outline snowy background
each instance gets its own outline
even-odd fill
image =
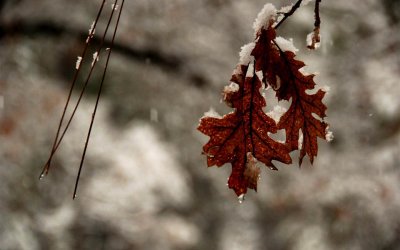
[[[400,32],[400,2],[395,0],[321,1],[322,43],[319,51],[307,51],[305,37],[313,28],[313,4],[303,7],[279,29],[279,35],[292,39],[299,50],[298,56],[306,62],[308,72],[320,72],[316,80],[322,86],[328,85],[331,90],[325,99],[328,109],[328,121],[336,138],[330,144],[320,140],[320,151],[313,168],[306,159],[301,169],[295,164],[287,166],[280,164],[277,172],[263,168],[257,194],[250,190],[244,203],[239,204],[233,191],[225,187],[231,166],[207,168],[201,148],[208,138],[196,131],[199,119],[212,106],[221,114],[230,111],[220,101],[221,93],[237,63],[240,46],[253,40],[252,22],[267,1],[223,0],[134,0],[126,1],[121,23],[83,171],[77,200],[72,200],[73,187],[101,73],[96,71],[74,122],[54,160],[49,176],[39,182],[38,176],[48,156],[75,67],[76,60],[101,1],[31,0],[6,0],[0,2],[0,249],[278,249],[386,249],[400,249]],[[280,7],[291,1],[269,1]],[[106,18],[104,17],[98,29],[98,36]],[[83,74],[78,83],[83,85]]]

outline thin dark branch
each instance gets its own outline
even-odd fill
[[[311,44],[309,44],[306,46],[310,49],[316,49],[317,46],[320,42],[320,23],[321,25],[320,15],[319,11],[320,5],[321,0],[316,0],[315,4],[314,13],[315,22],[314,23],[314,28],[311,40]]]
[[[320,4],[321,0],[316,0],[315,5],[314,14],[315,12],[315,20],[314,27],[319,29],[320,27],[321,22],[320,18],[319,7],[320,9]]]
[[[55,147],[54,151],[56,151],[61,143],[74,117],[82,98],[87,86],[89,82],[95,67],[97,63],[97,60],[93,60],[89,73],[85,81],[84,85],[78,98],[77,102],[69,119]],[[97,50],[96,51],[99,55],[101,50],[104,46],[104,42],[112,19],[113,15],[114,12],[112,12],[108,21],[105,31],[103,35],[99,46]]]
[[[84,161],[89,141],[94,121],[98,106],[98,105],[102,91],[103,85],[105,79],[108,66],[115,39],[119,24],[122,11],[124,3],[124,0],[122,0],[122,2],[118,16],[113,35],[111,42],[111,44],[107,57],[106,62],[103,73],[102,78],[99,89],[95,105],[91,121],[86,140],[85,145],[80,164],[78,174],[76,180],[73,197],[75,200],[80,177],[80,176]],[[112,16],[115,11],[115,8],[114,8],[111,15],[110,20],[111,21]],[[117,5],[118,0],[115,0],[114,6],[118,6]],[[109,21],[108,26],[110,23]]]
[[[69,104],[72,94],[72,92],[75,86],[81,67],[78,67],[75,73],[70,89],[65,105],[62,115],[59,122],[59,127],[58,125],[57,131],[53,144],[50,156],[42,171],[40,175],[40,179],[44,177],[44,175],[47,175],[50,168],[52,158],[58,147],[57,142],[59,138],[60,132],[65,116],[66,112],[68,108]],[[92,37],[96,26],[99,19],[103,10],[104,5],[106,1],[107,0],[103,0],[103,1],[99,10],[92,29],[88,37]],[[83,51],[81,55],[81,58],[85,58],[86,53],[90,42],[90,38],[86,43]]]
[[[288,12],[283,14],[284,16],[275,26],[275,27],[273,28],[278,29],[281,24],[289,17],[294,14],[294,13],[300,6],[303,0],[298,0],[292,7],[290,11]]]

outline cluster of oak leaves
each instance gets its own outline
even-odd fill
[[[291,42],[281,37],[276,37],[275,25],[277,20],[277,11],[273,5],[266,4],[254,23],[255,35],[255,41],[242,47],[240,61],[232,75],[230,85],[225,87],[223,93],[223,99],[228,106],[232,107],[234,111],[221,117],[213,112],[206,114],[200,121],[198,130],[211,138],[204,146],[203,151],[207,156],[208,166],[221,166],[226,163],[232,163],[232,171],[227,184],[239,197],[243,197],[248,188],[256,190],[260,172],[257,162],[261,162],[273,170],[278,170],[271,161],[275,160],[289,165],[292,161],[289,153],[295,150],[300,150],[299,165],[307,153],[312,163],[318,151],[317,137],[328,140],[332,140],[332,134],[328,129],[328,124],[323,120],[326,116],[326,106],[321,102],[326,92],[320,89],[315,94],[308,94],[306,90],[313,90],[315,86],[314,75],[305,73],[301,69],[305,66],[304,62],[295,59],[295,48]],[[263,109],[266,105],[266,100],[260,91],[270,87],[274,90],[278,101],[291,101],[290,107],[277,119],[266,114]],[[283,143],[273,139],[269,136],[283,129],[287,137]]]

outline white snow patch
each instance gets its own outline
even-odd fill
[[[280,36],[276,38],[275,41],[278,45],[282,51],[290,51],[295,53],[299,50],[294,46],[293,41],[293,39],[290,39],[288,40]]]
[[[228,85],[224,87],[224,91],[222,92],[226,93],[237,92],[239,89],[239,85],[237,83],[231,82],[230,85]]]
[[[304,66],[303,68],[301,68],[300,67],[299,72],[305,76],[313,75],[317,75],[318,73],[319,72],[313,73],[311,73],[306,70]]]
[[[282,13],[287,13],[292,9],[293,5],[293,4],[285,6],[284,6],[277,12]]]
[[[211,107],[210,107],[209,111],[205,112],[203,117],[219,118],[222,118],[222,116]]]
[[[118,4],[111,4],[111,8],[113,11],[117,11],[119,6]]]
[[[254,64],[253,62],[249,64],[246,74],[246,77],[253,77],[254,73]]]
[[[89,36],[93,36],[95,33],[95,27],[94,29],[95,25],[95,21],[93,21],[89,29]]]
[[[245,194],[242,194],[238,196],[238,201],[240,204],[243,203],[244,199],[245,201]]]
[[[333,132],[329,130],[329,126],[328,125],[325,131],[326,135],[325,133],[325,137],[326,141],[331,142],[334,138]]]
[[[328,93],[330,91],[330,87],[326,85],[322,87],[321,86],[321,90],[325,92],[326,93]]]
[[[237,67],[233,70],[232,75],[238,75],[242,73],[242,71],[241,67],[237,66],[239,67]]]
[[[78,56],[77,58],[76,65],[76,69],[79,69],[80,65],[81,65],[82,57]]]
[[[311,46],[312,44],[312,40],[314,33],[315,32],[312,32],[308,34],[306,38],[306,42],[307,46]]]
[[[239,63],[241,65],[248,65],[252,58],[251,53],[253,50],[255,46],[255,44],[256,43],[252,42],[247,44],[241,47],[241,51],[239,53],[239,58],[240,56]]]
[[[301,150],[303,146],[303,134],[301,130],[299,130],[299,134],[298,145],[298,149]]]
[[[253,24],[253,28],[255,32],[255,37],[260,30],[269,25],[271,20],[274,19],[277,13],[275,6],[269,3],[266,3],[263,8],[259,13],[256,19]]]
[[[287,110],[287,109],[279,105],[276,105],[273,110],[267,113],[268,116],[275,120],[276,123],[278,123],[281,117]]]
[[[315,35],[315,32],[314,31],[312,32],[307,35],[306,42],[307,46],[309,47],[313,45],[313,39]],[[313,47],[316,49],[318,49],[319,48],[321,44],[320,42],[315,42]],[[321,37],[321,36],[322,35],[318,34],[319,41],[320,41]]]
[[[263,79],[263,73],[260,69],[260,71],[258,71],[257,70],[256,75],[259,79],[261,82]]]
[[[99,58],[97,50],[94,54],[93,52],[93,60],[91,66],[93,67],[95,63],[95,62],[99,61]]]

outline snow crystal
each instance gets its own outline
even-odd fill
[[[312,32],[308,34],[306,38],[306,42],[307,46],[311,46],[312,44],[312,40],[314,33],[315,32]]]
[[[231,82],[230,85],[228,85],[224,87],[224,91],[222,92],[226,93],[237,92],[239,89],[239,85],[237,83]]]
[[[241,67],[237,67],[233,70],[232,75],[237,75],[242,74],[242,70]]]
[[[78,56],[77,58],[76,65],[76,69],[79,69],[80,65],[81,65],[82,57]]]
[[[298,149],[301,150],[303,146],[303,134],[301,130],[299,130],[299,134],[298,145]]]
[[[94,20],[89,29],[89,34],[86,40],[86,43],[89,43],[90,39],[92,38],[95,33],[95,27],[94,29],[95,25],[95,21]]]
[[[93,67],[95,63],[95,62],[99,61],[99,58],[97,50],[93,55],[93,60],[91,66]]]
[[[252,42],[247,44],[241,47],[241,51],[239,53],[239,58],[240,56],[239,63],[241,65],[248,65],[252,58],[251,53],[253,50],[255,46],[255,44],[256,43]]]
[[[273,110],[267,113],[268,116],[275,120],[276,123],[278,123],[280,119],[280,118],[287,110],[283,107],[279,105],[276,105]]]
[[[295,53],[299,50],[294,46],[293,41],[293,39],[288,40],[280,36],[276,38],[275,41],[278,45],[282,51],[290,51]]]
[[[95,34],[95,30],[94,25],[95,27],[95,21],[92,22],[94,23],[92,23],[90,28],[89,31],[89,36],[93,36]]]
[[[289,5],[282,7],[279,11],[279,13],[287,13],[292,9],[293,5]]]
[[[253,77],[254,73],[254,63],[252,63],[254,62],[250,63],[247,70],[246,77]]]
[[[318,73],[319,72],[312,73],[308,72],[305,68],[305,67],[302,68],[301,69],[300,67],[299,72],[305,76],[313,75],[317,75]]]
[[[312,32],[307,35],[306,41],[307,47],[315,48],[316,49],[320,47],[320,42],[317,42],[313,43],[313,39],[315,35],[315,31]],[[319,33],[318,36],[318,37],[320,41],[321,37]]]
[[[240,194],[242,195],[238,196],[238,201],[240,204],[243,203],[244,199],[245,201],[245,194]]]
[[[261,82],[263,79],[263,72],[262,71],[258,71],[257,70],[256,75],[259,79]]]
[[[260,13],[258,15],[256,19],[253,24],[253,28],[255,32],[255,35],[263,28],[267,25],[269,25],[271,19],[275,18],[277,10],[276,10],[275,6],[269,3],[266,3]]]
[[[321,90],[327,93],[330,91],[330,87],[326,85],[322,87]]]
[[[119,6],[118,4],[113,4],[112,3],[111,8],[113,11],[117,11]]]
[[[330,142],[334,139],[334,135],[333,135],[332,131],[329,130],[329,126],[327,126],[325,133],[326,133],[325,135],[325,139],[329,142]]]
[[[215,111],[211,106],[209,110],[210,111],[205,112],[203,117],[219,118],[223,117]]]

